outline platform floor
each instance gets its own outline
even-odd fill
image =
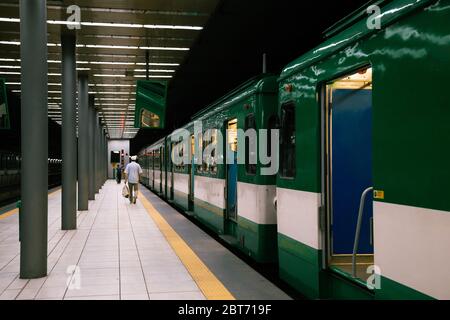
[[[24,280],[19,278],[20,245],[18,239],[18,216],[14,210],[0,216],[0,299],[6,300],[19,299],[142,300],[156,299],[165,300],[240,299],[290,299],[285,294],[168,205],[143,188],[136,205],[131,205],[128,200],[121,196],[121,186],[112,181],[108,181],[94,200],[89,203],[90,210],[78,213],[78,229],[74,231],[60,231],[61,191],[49,194],[48,276],[40,279]]]

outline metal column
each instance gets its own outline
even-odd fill
[[[88,200],[95,200],[95,154],[94,132],[95,122],[95,95],[89,95],[89,108],[88,115],[89,113],[88,126],[88,131],[89,137],[88,135],[89,145],[89,171],[88,192]]]
[[[108,149],[107,144],[108,146],[107,137],[107,133],[105,129],[104,142],[104,159],[105,157],[104,164],[105,162],[104,171],[104,176],[105,184],[108,179]]]
[[[76,39],[74,34],[64,34],[61,36],[62,52],[62,161],[62,230],[74,230],[77,226],[76,185],[77,174],[76,125]]]
[[[89,110],[88,106],[89,102],[88,95],[88,77],[85,73],[79,76],[78,99],[78,210],[83,211],[88,210],[88,198],[89,178],[88,174],[89,154],[88,112]]]
[[[21,179],[21,196],[22,202],[21,213],[20,278],[29,279],[47,276],[48,206],[48,127],[47,104],[48,97],[47,32],[47,9],[45,0],[20,0],[20,35],[21,71],[21,146],[22,156]]]
[[[100,189],[99,175],[100,169],[100,158],[101,154],[99,148],[99,144],[100,128],[99,121],[98,112],[96,112],[95,117],[95,166],[96,164],[95,171],[95,187],[96,193],[99,193]]]

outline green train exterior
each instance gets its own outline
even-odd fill
[[[371,2],[380,6],[379,26],[370,25],[366,10],[347,17],[330,30],[324,43],[286,66],[279,77],[263,75],[244,84],[198,114],[184,127],[191,137],[189,146],[182,146],[173,133],[140,152],[147,170],[143,183],[257,261],[278,263],[280,278],[307,297],[313,299],[450,299],[450,231],[449,171],[450,155],[450,106],[445,92],[450,66],[450,1],[395,0]],[[280,128],[279,174],[272,176],[262,176],[260,158],[255,166],[237,165],[235,177],[236,197],[235,209],[231,210],[229,202],[231,168],[225,164],[195,164],[195,151],[217,142],[210,136],[204,139],[205,130],[214,129],[227,138],[226,128],[231,124],[239,129],[246,129],[250,124],[257,129]],[[360,189],[348,199],[349,211],[340,216],[342,202],[347,209],[346,186],[354,189],[352,172],[363,171],[371,180],[366,186],[372,188],[364,200]],[[360,243],[352,250],[360,204],[364,204],[361,217]],[[176,152],[179,156],[189,153],[189,161],[176,166],[170,160]],[[203,126],[201,134],[195,131],[195,121],[201,121]],[[369,161],[360,165],[356,159],[364,154]],[[356,258],[356,275],[352,269],[353,254]],[[375,271],[363,272],[366,267],[376,266]],[[345,142],[356,144],[344,150]],[[228,142],[226,138],[222,143],[225,151]],[[160,171],[154,171],[156,161]],[[375,285],[368,288],[369,279]],[[338,229],[338,222],[346,228]],[[238,151],[244,145],[237,143]]]
[[[162,158],[154,155],[156,150],[165,154],[163,164],[165,171],[165,179],[166,190],[162,194],[157,182],[159,171],[154,169],[154,164],[150,165],[150,178],[148,182],[145,173],[142,182],[161,195],[167,200],[194,217],[225,240],[257,261],[263,263],[273,263],[277,261],[276,233],[276,213],[273,201],[276,190],[275,184],[276,180],[275,175],[267,176],[259,174],[262,166],[259,157],[254,165],[237,164],[234,168],[226,164],[198,164],[195,157],[195,150],[201,149],[202,154],[207,145],[221,143],[221,147],[226,150],[228,126],[231,122],[234,128],[245,130],[249,125],[254,129],[266,129],[269,125],[274,126],[277,110],[277,75],[262,75],[247,82],[193,117],[192,122],[182,128],[189,132],[189,147],[183,146],[173,134],[145,149],[141,154],[150,154],[157,161]],[[189,153],[189,162],[176,165],[170,160],[174,152],[183,155]],[[202,122],[202,132],[195,132],[194,122]],[[244,148],[241,141],[234,145],[238,148]],[[231,192],[233,188],[235,200],[233,205]],[[235,173],[234,178],[230,178],[231,170]],[[218,134],[222,135],[223,139],[219,141]],[[206,137],[207,132],[211,132],[211,136]]]
[[[366,14],[342,22],[338,33],[313,50],[286,66],[279,79],[279,114],[294,114],[295,120],[282,124],[282,131],[294,125],[295,146],[281,147],[280,162],[294,156],[295,162],[282,165],[277,179],[278,225],[278,242],[280,277],[310,298],[375,299],[450,299],[450,202],[449,198],[450,164],[450,106],[447,92],[448,76],[450,69],[450,1],[426,1],[399,0],[381,2],[380,30],[368,28]],[[365,282],[344,271],[345,266],[333,267],[330,263],[338,233],[334,225],[341,221],[333,219],[339,211],[333,195],[340,192],[333,186],[335,173],[329,167],[338,160],[330,159],[340,151],[331,148],[340,141],[332,141],[336,131],[327,124],[327,120],[340,124],[333,112],[343,112],[332,105],[342,103],[328,100],[327,89],[334,81],[368,68],[372,69],[370,138],[366,141],[371,147],[371,164],[367,170],[373,180],[373,262],[379,269],[381,280],[378,287],[368,289]],[[284,165],[294,167],[283,170]]]

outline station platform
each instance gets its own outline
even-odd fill
[[[49,192],[48,221],[48,276],[40,279],[24,280],[19,278],[20,250],[17,209],[13,209],[0,215],[0,300],[25,300],[29,299],[44,300],[229,300],[237,299],[253,300],[267,300],[290,299],[290,297],[179,213],[141,185],[137,205],[132,205],[121,194],[123,184],[119,185],[114,181],[108,180],[94,200],[89,202],[89,211],[78,212],[78,229],[71,231],[61,231],[61,190]]]

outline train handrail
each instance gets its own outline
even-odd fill
[[[352,258],[352,277],[356,278],[357,277],[356,266],[356,257],[359,244],[360,233],[361,229],[362,219],[365,203],[366,198],[368,193],[372,191],[373,191],[373,187],[368,187],[370,188],[365,189],[362,194],[360,200],[360,204],[358,214],[357,226],[356,227],[354,243]]]

